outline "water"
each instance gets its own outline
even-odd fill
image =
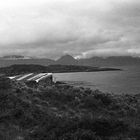
[[[123,69],[123,71],[113,71],[95,72],[88,72],[70,73],[58,73],[54,74],[55,79],[58,81],[63,81],[75,86],[82,86],[91,88],[95,90],[96,89],[98,89],[104,92],[114,93],[117,94],[121,94],[125,93],[130,94],[136,94],[140,93],[140,66],[130,66],[124,67],[118,67]]]

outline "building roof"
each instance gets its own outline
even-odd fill
[[[33,73],[29,73],[27,74],[23,74],[9,77],[10,79],[20,81],[34,81],[38,82],[48,77],[52,76],[52,73],[39,73],[37,74]]]

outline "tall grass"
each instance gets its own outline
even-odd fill
[[[89,89],[79,88],[66,85],[57,84],[50,87],[43,87],[39,86],[35,88],[28,87],[25,83],[18,83],[15,81],[8,80],[8,79],[4,77],[0,79],[0,139],[3,140],[55,140],[140,140],[140,95],[115,95],[111,94],[103,93],[97,90],[93,91]]]

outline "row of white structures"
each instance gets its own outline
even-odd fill
[[[30,73],[28,74],[24,74],[8,77],[12,80],[23,81],[23,82],[34,81],[38,83],[41,83],[50,84],[48,85],[52,84],[53,80],[53,76],[52,73],[36,73],[38,74],[34,73]]]

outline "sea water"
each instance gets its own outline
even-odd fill
[[[67,73],[58,73],[54,74],[55,80],[65,82],[75,86],[80,86],[87,87],[93,89],[93,90],[98,89],[104,92],[107,92],[117,94],[136,94],[140,93],[140,66],[123,66],[119,67],[116,68],[122,68],[122,71],[109,71],[91,72],[85,72]]]

